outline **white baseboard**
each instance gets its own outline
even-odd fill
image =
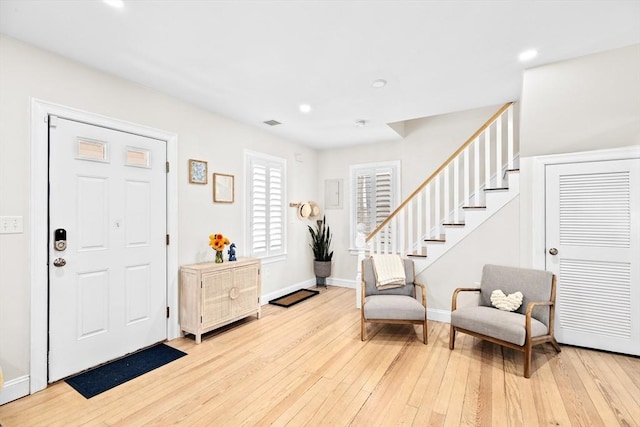
[[[450,323],[451,315],[451,311],[436,309],[428,308],[427,311],[427,316],[428,320],[432,320],[444,323]]]
[[[0,405],[4,404],[25,396],[29,395],[29,376],[25,375],[5,382],[4,387],[0,392]]]
[[[335,286],[354,289],[356,288],[356,281],[354,280],[342,279],[329,277],[328,279],[327,277],[327,284],[334,286]]]

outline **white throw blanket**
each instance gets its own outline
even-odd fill
[[[404,268],[404,264],[400,256],[386,254],[382,255],[371,255],[373,268],[376,278],[376,287],[380,290],[396,288],[404,286],[406,281],[406,277]]]

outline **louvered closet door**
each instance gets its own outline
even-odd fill
[[[546,267],[558,275],[556,321],[556,338],[562,343],[637,355],[640,355],[640,159],[551,165],[546,169]]]

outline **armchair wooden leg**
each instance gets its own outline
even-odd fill
[[[428,331],[427,322],[426,319],[423,325],[423,342],[426,346],[428,343]]]
[[[531,374],[530,369],[531,371],[531,365],[532,347],[530,343],[526,343],[528,344],[525,344],[524,353],[524,377],[526,378],[530,378]]]
[[[366,326],[366,324],[363,318],[361,318],[361,339],[362,341],[366,341],[367,337]]]
[[[561,349],[555,338],[552,337],[550,341],[550,342],[554,348],[558,353],[561,352]]]
[[[452,324],[450,327],[449,347],[450,351],[454,349],[455,341],[455,328]]]

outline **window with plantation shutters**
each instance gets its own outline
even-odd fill
[[[391,162],[357,165],[351,166],[352,211],[351,220],[351,249],[355,248],[356,229],[358,224],[363,224],[365,236],[369,234],[383,221],[388,217],[398,204],[400,163],[397,161]]]
[[[285,254],[285,176],[286,160],[257,153],[246,152],[245,156],[247,168],[248,196],[248,217],[247,231],[248,247],[250,251],[250,256],[262,258],[276,256]]]

